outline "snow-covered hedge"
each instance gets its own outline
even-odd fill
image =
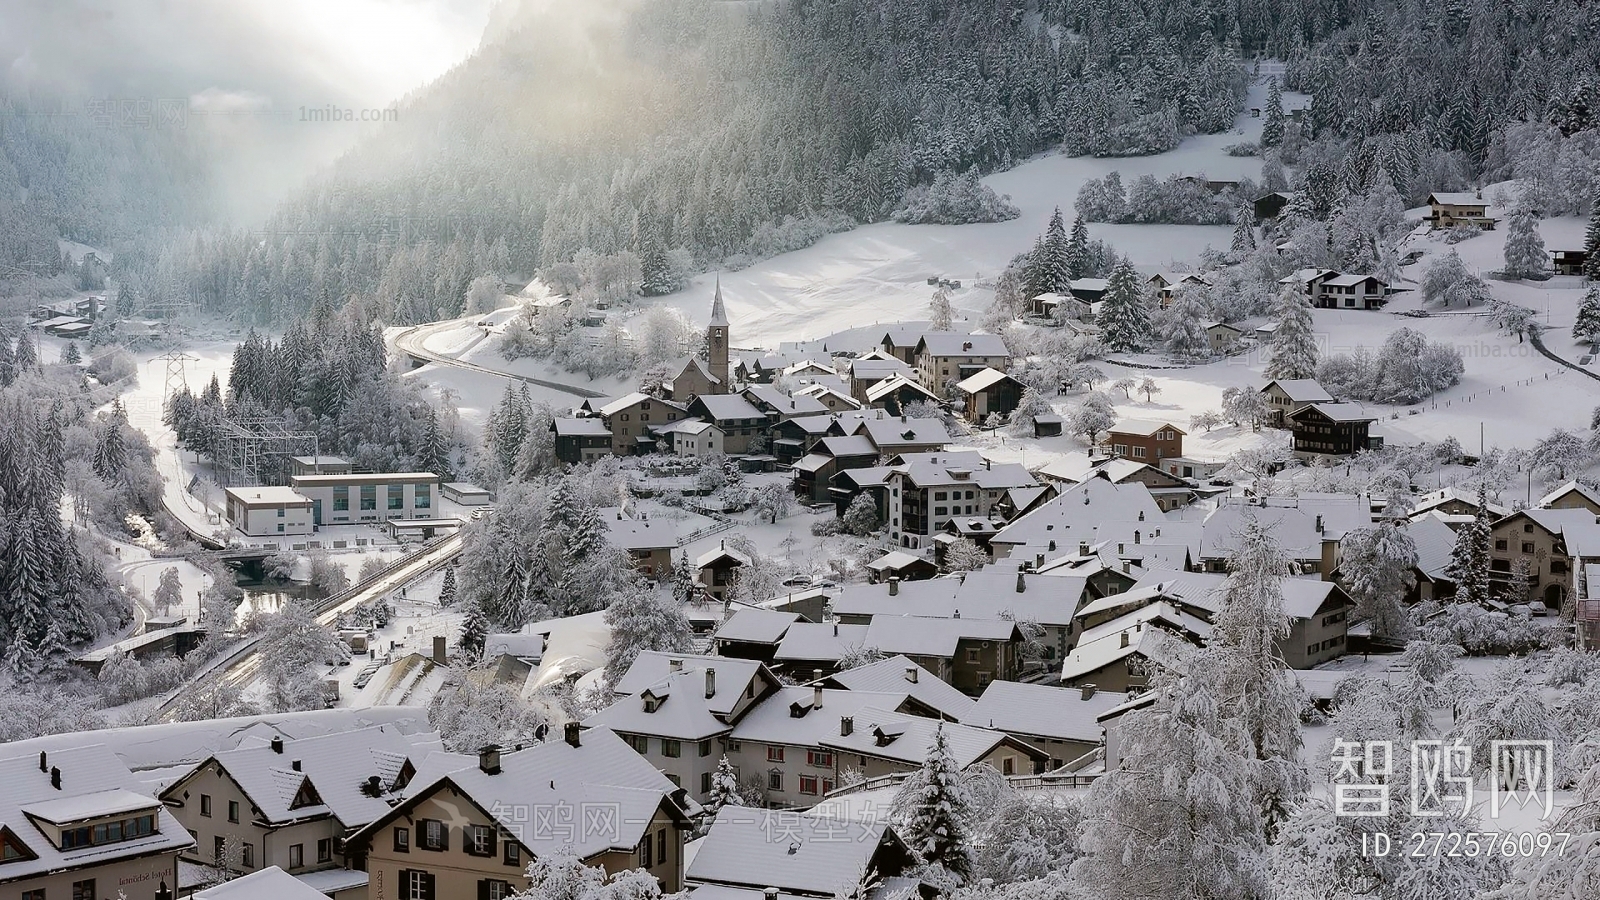
[[[1323,360],[1317,369],[1316,379],[1338,399],[1397,404],[1413,404],[1460,382],[1464,366],[1459,350],[1449,344],[1429,343],[1421,333],[1409,328],[1403,328],[1391,333],[1376,358],[1363,347],[1350,354],[1333,354]]]
[[[1076,210],[1086,221],[1146,224],[1231,224],[1240,201],[1234,192],[1212,193],[1203,177],[1191,178],[1174,175],[1160,181],[1150,175],[1140,175],[1124,193],[1120,173],[1113,171],[1100,180],[1091,179],[1081,188],[1075,203]]]
[[[976,166],[961,173],[939,172],[931,185],[917,185],[908,189],[900,208],[893,213],[894,220],[913,224],[961,224],[998,222],[1017,218],[1021,212],[1010,200],[1009,195],[1000,195],[980,180]]]

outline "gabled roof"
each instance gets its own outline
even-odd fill
[[[1477,498],[1475,493],[1455,486],[1447,486],[1420,496],[1417,503],[1410,508],[1409,515],[1413,517],[1419,517],[1423,514],[1451,502],[1462,503],[1477,509]],[[1508,512],[1507,508],[1486,499],[1487,511],[1493,516],[1503,516]]]
[[[804,619],[798,613],[746,607],[736,610],[725,619],[714,635],[714,640],[776,645],[782,640],[785,633],[792,625]]]
[[[1165,592],[1197,607],[1207,609],[1213,614],[1220,609],[1228,576],[1220,573],[1183,572],[1170,570],[1150,570],[1136,584],[1134,590],[1160,585]],[[1348,606],[1349,601],[1336,583],[1311,577],[1289,577],[1281,580],[1284,612],[1288,617],[1304,619],[1314,617],[1329,600],[1336,600]]]
[[[702,696],[705,669],[715,669],[717,688],[707,707],[716,716],[728,718],[746,693],[760,695],[766,687],[777,683],[775,676],[759,661],[715,656],[668,653],[646,650],[641,652],[613,688],[614,693],[621,695],[635,695],[675,674],[674,663],[680,666],[682,672],[695,674],[700,680]]]
[[[1294,403],[1304,403],[1332,402],[1334,398],[1314,379],[1273,379],[1261,388],[1263,393],[1275,385]]]
[[[957,390],[970,395],[979,393],[1005,381],[1012,381],[1020,386],[1021,382],[1006,373],[990,367],[985,367],[972,375],[958,382],[955,386]]]
[[[927,353],[935,357],[984,357],[1009,356],[1010,352],[1002,336],[993,334],[950,332],[927,332],[922,335],[915,352],[919,355]]]
[[[1446,580],[1445,571],[1449,566],[1457,538],[1455,531],[1437,517],[1424,516],[1406,523],[1402,526],[1404,533],[1412,539],[1417,552],[1417,569],[1431,580]]]
[[[1332,277],[1328,278],[1325,283],[1334,286],[1354,286],[1370,280],[1386,286],[1387,283],[1373,275],[1352,273],[1335,273]]]
[[[790,626],[785,633],[774,654],[774,662],[790,667],[797,667],[807,663],[825,663],[831,665],[838,662],[851,649],[862,647],[867,636],[868,625],[842,625],[835,622],[823,623],[798,622]],[[806,674],[802,668],[800,674]]]
[[[404,800],[350,838],[349,844],[361,847],[390,822],[410,814],[420,800],[436,796],[445,802],[467,802],[502,825],[506,840],[514,840],[537,857],[568,847],[582,860],[610,850],[630,852],[636,847],[657,811],[665,806],[679,820],[698,810],[665,776],[607,728],[584,730],[578,748],[558,739],[500,755],[501,771],[492,775],[481,770],[476,755],[433,753],[425,762],[426,777],[420,773]],[[526,809],[578,809],[586,804],[599,805],[612,811],[605,828],[527,828]]]
[[[974,706],[974,701],[954,687],[902,655],[893,655],[873,663],[841,671],[825,680],[826,684],[848,690],[891,693],[903,691],[922,704],[958,721],[966,721]],[[908,670],[915,670],[915,681],[909,680]]]
[[[1430,205],[1434,204],[1464,206],[1488,206],[1488,201],[1474,192],[1434,192],[1429,195],[1428,200]]]
[[[1144,484],[1136,482],[1116,484],[1107,478],[1093,477],[1066,488],[1058,496],[1011,522],[994,537],[992,541],[1004,544],[1028,544],[1046,546],[1050,540],[1064,541],[1075,527],[1096,528],[1111,522],[1139,522],[1153,528],[1165,525],[1168,520]]]
[[[1033,485],[1037,483],[1032,473],[1019,463],[992,464],[973,451],[957,451],[914,454],[905,454],[890,463],[895,471],[913,484],[922,488],[958,485],[994,490]]]
[[[1575,493],[1596,506],[1600,508],[1600,494],[1587,486],[1575,480],[1571,480],[1547,493],[1538,502],[1538,507],[1547,507],[1567,496]]]
[[[625,550],[647,550],[676,548],[678,543],[676,530],[667,522],[632,518],[617,510],[605,510],[601,516],[607,525],[608,541],[615,547]]]
[[[873,618],[866,634],[865,645],[877,649],[886,654],[901,654],[912,656],[952,658],[957,652],[961,640],[992,640],[1007,641],[1021,638],[1015,621],[968,618],[932,618],[905,615],[899,616],[880,615]]]
[[[744,394],[756,401],[770,406],[777,414],[792,417],[825,414],[829,412],[828,407],[813,396],[797,392],[793,395],[787,394],[773,386],[757,384],[746,387]]]
[[[740,551],[728,548],[724,544],[717,547],[707,550],[696,557],[693,562],[696,568],[703,568],[724,561],[730,561],[736,565],[749,565],[751,562],[750,558]]]
[[[942,421],[930,418],[886,417],[860,419],[852,428],[846,420],[845,427],[853,434],[865,433],[880,451],[905,446],[941,445],[949,442],[950,437]]]
[[[885,818],[867,822],[825,817],[806,813],[727,806],[721,809],[684,875],[691,883],[747,887],[758,890],[770,887],[789,894],[823,898],[855,896],[864,873],[883,848],[904,860],[912,856],[890,829]]]
[[[193,895],[194,900],[327,900],[327,896],[276,866],[271,866],[211,887]]]
[[[597,412],[602,416],[609,417],[642,402],[650,401],[655,398],[641,392],[634,392],[609,401],[598,408]]]
[[[710,705],[716,698],[705,698],[704,693],[705,675],[698,671],[680,671],[640,691],[637,696],[624,697],[584,719],[583,724],[588,728],[604,727],[620,733],[641,734],[690,741],[701,740],[728,732],[731,726],[711,710]]]
[[[1137,625],[1162,624],[1174,632],[1187,635],[1198,641],[1209,640],[1213,629],[1209,622],[1193,614],[1178,604],[1160,599],[1137,606],[1116,618],[1086,629],[1078,635],[1078,642],[1087,644]]]
[[[1184,435],[1188,433],[1168,422],[1156,420],[1136,419],[1121,419],[1106,431],[1112,433],[1128,434],[1149,437],[1163,431],[1173,431],[1180,435]]]
[[[933,565],[933,563],[925,558],[902,550],[892,550],[865,565],[866,569],[873,572],[900,571],[909,566],[917,564]]]
[[[699,358],[691,356],[683,359],[674,380],[692,372],[697,374],[713,386],[721,383],[721,379],[710,372],[707,362]]]
[[[1160,626],[1136,627],[1119,630],[1093,642],[1078,644],[1063,662],[1061,680],[1070,682],[1087,677],[1126,657],[1137,654],[1166,668],[1181,667],[1188,643]],[[1123,635],[1127,635],[1127,643],[1122,642]]]
[[[99,865],[148,854],[170,852],[193,846],[194,842],[176,818],[157,799],[142,791],[136,777],[103,743],[47,752],[47,767],[60,770],[61,789],[53,788],[51,772],[41,770],[38,750],[0,760],[0,826],[25,853],[23,858],[5,861],[0,876],[9,881],[89,865]],[[143,812],[155,817],[156,833],[111,845],[96,845],[65,851],[58,849],[35,822],[64,824],[101,816]]]
[[[1272,529],[1280,547],[1298,559],[1321,558],[1323,541],[1341,539],[1349,530],[1372,525],[1372,516],[1369,504],[1364,498],[1353,495],[1304,494],[1297,498],[1284,498],[1284,502],[1295,502],[1294,506],[1267,505],[1258,506],[1229,503],[1213,511],[1203,522],[1201,555],[1206,558],[1218,558],[1230,556],[1246,519],[1252,517]]]
[[[849,369],[850,377],[858,379],[883,379],[898,374],[909,374],[913,369],[900,358],[865,357],[852,360]]]
[[[968,724],[991,728],[1026,738],[1033,737],[1075,742],[1100,743],[1104,731],[1095,719],[1098,715],[1126,701],[1127,694],[1111,692],[1094,692],[1087,699],[1079,689],[1006,681],[994,681],[988,685],[963,722]]]
[[[843,436],[832,436],[823,438],[814,449],[819,448],[828,455],[836,458],[854,456],[876,456],[878,451],[866,433]]]
[[[785,428],[791,426],[797,427],[808,434],[826,434],[835,424],[836,420],[830,415],[814,415],[812,416],[802,416],[787,420],[776,425],[777,428]]]
[[[859,409],[861,405],[859,401],[840,390],[824,384],[811,384],[793,392],[796,397],[805,396],[815,398],[826,407],[825,397],[833,397],[853,409]]]
[[[716,421],[725,421],[733,419],[765,419],[765,414],[742,395],[735,394],[698,395],[689,405],[689,411],[694,414],[708,415]]]
[[[923,395],[933,402],[939,402],[940,398],[919,383],[910,379],[907,375],[897,373],[867,388],[865,395],[868,402],[873,403],[877,402],[885,397],[907,390]]]
[[[1374,422],[1380,417],[1367,412],[1361,403],[1338,403],[1314,402],[1287,414],[1286,418],[1292,421],[1300,419],[1312,410],[1334,422]]]

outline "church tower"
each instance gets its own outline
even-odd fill
[[[707,329],[706,340],[708,360],[707,365],[710,374],[720,380],[713,388],[713,393],[724,394],[731,392],[729,352],[729,325],[720,288],[720,275],[718,273],[710,321]]]

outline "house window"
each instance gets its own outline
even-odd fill
[[[1521,552],[1525,554],[1531,554],[1535,552],[1534,544],[1530,542],[1523,542],[1521,545]]]
[[[698,743],[698,755],[701,757],[707,757],[711,754],[712,748],[712,743],[708,738],[707,740],[703,740]]]
[[[399,510],[404,508],[404,485],[387,485],[387,510]]]
[[[414,487],[414,507],[418,509],[427,509],[431,508],[431,490],[429,485],[423,484],[419,484]]]
[[[934,515],[939,516],[946,515],[948,510],[946,506],[938,506],[934,508]]]
[[[97,900],[96,885],[94,878],[85,880],[73,882],[72,887],[72,900]]]
[[[934,493],[934,499],[937,501],[942,501],[947,499],[947,492],[943,491],[938,491]]]
[[[648,868],[654,865],[653,853],[654,843],[648,832],[644,837],[639,847],[640,868]]]
[[[968,647],[966,653],[968,662],[975,663],[979,661],[979,648]]]
[[[332,861],[332,840],[327,838],[317,840],[317,861],[320,863],[326,863]]]
[[[681,741],[672,739],[662,739],[662,753],[664,757],[671,758],[677,758],[681,757]]]
[[[1002,759],[1002,774],[1007,776],[1015,774],[1015,759],[1011,756],[1007,756]]]
[[[668,862],[667,853],[667,829],[661,829],[657,834],[657,857],[659,862],[664,865]]]
[[[21,896],[21,900],[45,900],[45,891],[41,889],[36,890],[24,891]]]
[[[289,849],[289,868],[298,868],[304,866],[303,857],[303,844],[292,844]]]
[[[282,504],[276,507],[276,515],[279,519],[285,517],[285,508]]]
[[[434,876],[427,872],[411,870],[401,872],[401,895],[400,900],[434,900]]]
[[[977,683],[979,687],[985,687],[992,681],[992,676],[990,672],[986,671],[979,671],[977,674]]]
[[[225,838],[219,835],[214,837],[213,856],[213,861],[220,865],[226,863],[226,849]]]
[[[702,772],[700,780],[700,792],[703,794],[709,794],[712,789],[712,772]]]
[[[448,850],[448,832],[443,823],[437,820],[419,820],[419,844],[422,849],[434,851],[441,851]]]
[[[768,745],[767,750],[767,760],[770,762],[784,762],[784,758],[785,748],[780,745]]]
[[[254,868],[254,846],[250,843],[245,843],[241,845],[241,866],[244,868]]]
[[[646,736],[636,735],[626,737],[627,742],[632,746],[635,751],[641,754],[647,754],[650,749],[650,739]]]
[[[349,511],[349,486],[336,486],[332,488],[332,509],[335,511]]]
[[[814,795],[818,794],[818,780],[817,776],[802,775],[799,778],[799,791],[801,794]]]
[[[833,756],[831,751],[817,750],[807,750],[807,764],[814,767],[832,768],[833,764]]]
[[[1496,551],[1503,551],[1507,550],[1508,544],[1507,539],[1497,539],[1494,544]]]
[[[1533,526],[1531,522],[1524,522],[1522,526],[1522,530],[1526,533],[1532,533],[1533,529]]]
[[[768,789],[772,791],[783,791],[783,773],[775,768],[768,773]]]
[[[404,853],[408,853],[410,846],[410,837],[409,828],[405,827],[395,827],[393,835],[393,848],[395,852]]]
[[[200,798],[200,814],[204,817],[212,817],[212,799],[210,795],[206,794],[202,794]]]
[[[365,511],[375,511],[377,508],[377,494],[375,485],[364,485],[359,488],[360,494],[359,496],[360,510]]]
[[[486,857],[491,857],[495,854],[494,837],[491,827],[483,825],[472,825],[467,828],[466,839],[466,850],[470,855]]]
[[[227,818],[230,823],[239,823],[240,808],[238,801],[229,800],[228,805],[228,814]]]
[[[521,857],[520,846],[512,841],[509,840],[504,843],[503,860],[506,865],[517,866],[521,866]]]
[[[512,895],[509,882],[489,879],[480,882],[480,895],[487,900],[504,900]]]

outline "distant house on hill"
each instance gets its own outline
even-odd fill
[[[1428,200],[1430,211],[1425,219],[1435,228],[1475,227],[1492,230],[1497,220],[1487,215],[1488,205],[1479,192],[1437,192],[1429,195]]]

